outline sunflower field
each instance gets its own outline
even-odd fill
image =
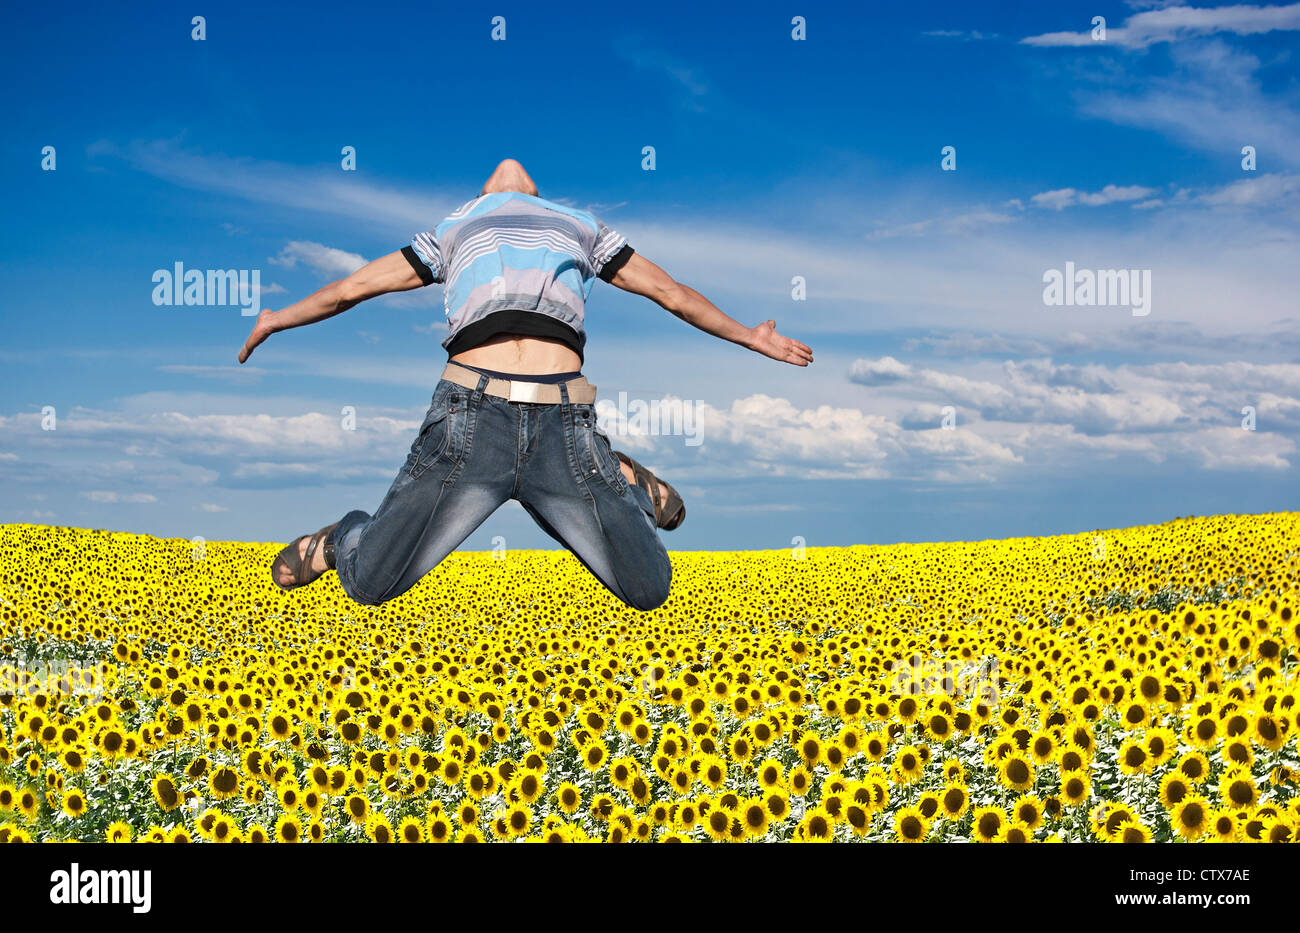
[[[675,552],[671,599],[648,614],[623,607],[566,551],[455,553],[405,596],[377,608],[352,604],[331,574],[291,594],[274,587],[268,568],[280,545],[200,541],[33,525],[0,525],[0,841],[164,842],[784,841],[1117,842],[1292,841],[1300,827],[1297,776],[1300,514],[1184,518],[1167,524],[1048,538],[770,551]]]

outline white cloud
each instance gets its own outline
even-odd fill
[[[1255,177],[1245,178],[1199,194],[1195,199],[1200,203],[1210,205],[1226,205],[1235,207],[1262,206],[1266,207],[1276,205],[1281,201],[1300,193],[1300,175],[1267,173]]]
[[[1257,6],[1241,4],[1222,7],[1202,7],[1174,6],[1133,14],[1119,27],[1107,27],[1104,41],[1093,39],[1091,31],[1050,33],[1027,37],[1019,41],[1024,44],[1036,46],[1086,46],[1105,47],[1111,45],[1140,49],[1159,43],[1171,42],[1218,33],[1230,33],[1240,35],[1256,35],[1274,31],[1300,31],[1300,3],[1283,6]]]
[[[1090,88],[1084,79],[1075,95],[1081,114],[1165,136],[1216,156],[1238,158],[1242,145],[1255,145],[1263,164],[1300,165],[1300,117],[1291,91],[1266,91],[1258,75],[1263,65],[1257,57],[1217,39],[1203,39],[1169,46],[1170,67],[1166,73],[1126,74],[1124,62],[1094,69]]]
[[[1109,184],[1096,192],[1086,192],[1071,187],[1044,192],[1031,196],[1030,201],[1034,206],[1059,210],[1075,205],[1100,206],[1115,203],[1135,201],[1150,197],[1156,193],[1156,189],[1136,185],[1122,186]]]
[[[146,493],[126,493],[114,491],[98,490],[82,492],[83,496],[93,502],[104,504],[117,503],[143,504],[154,503],[158,501],[156,496]]]
[[[1050,349],[1045,343],[1033,339],[1010,338],[997,334],[976,334],[959,332],[908,339],[903,342],[903,349],[909,351],[926,348],[933,355],[944,356],[1026,355],[1037,356],[1049,355]]]
[[[365,265],[367,260],[358,254],[310,241],[291,241],[283,248],[278,256],[268,259],[271,263],[289,268],[295,267],[299,261],[330,279],[343,278]]]
[[[171,374],[188,375],[199,378],[220,380],[240,384],[250,384],[258,381],[268,371],[258,367],[232,363],[228,365],[166,364],[157,367],[157,371]]]
[[[930,37],[959,39],[963,41],[979,41],[999,38],[997,33],[985,33],[975,30],[966,31],[966,30],[943,29],[923,31],[922,35]]]
[[[854,361],[850,369],[850,379],[863,385],[877,385],[900,381],[908,377],[912,371],[909,366],[891,356],[886,356],[876,360],[859,359]]]
[[[889,357],[879,360],[858,359],[850,369],[850,380],[877,388],[885,385],[896,399],[922,399],[904,411],[903,424],[916,427],[938,424],[941,405],[951,405],[961,413],[960,424],[976,418],[995,433],[980,432],[982,436],[996,437],[1022,455],[1037,433],[1053,443],[1119,452],[1140,453],[1159,460],[1177,457],[1192,458],[1200,468],[1287,468],[1300,430],[1300,364],[1214,363],[1169,363],[1075,366],[1038,358],[1003,362],[992,378],[973,378],[953,372],[904,365]],[[1255,432],[1240,429],[1240,409],[1247,404],[1256,407],[1258,424]],[[1234,444],[1215,454],[1215,441],[1231,437]],[[998,434],[1014,425],[1022,425],[1018,437]],[[1039,432],[1038,426],[1055,426],[1068,431]],[[894,374],[891,380],[881,381],[878,372]]]
[[[883,225],[867,234],[868,240],[878,240],[920,236],[930,232],[958,236],[989,227],[1011,223],[1017,219],[1015,215],[983,208],[978,208],[967,212],[896,225]]]
[[[375,186],[347,173],[244,158],[204,154],[184,148],[171,140],[139,142],[124,147],[102,139],[86,149],[92,158],[118,158],[144,172],[185,187],[221,193],[259,203],[267,203],[294,209],[335,215],[352,221],[363,220],[388,228],[423,230],[447,213],[446,201],[454,201],[457,206],[467,200],[463,191],[451,189],[442,197],[433,192]]]

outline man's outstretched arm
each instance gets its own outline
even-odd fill
[[[367,299],[391,292],[409,290],[427,284],[400,250],[370,262],[345,278],[326,285],[310,296],[279,311],[263,310],[238,356],[239,363],[244,363],[256,348],[273,333],[317,322],[339,314]]]
[[[682,320],[710,334],[738,344],[768,357],[795,365],[806,366],[813,361],[812,351],[807,345],[777,333],[772,319],[751,328],[744,326],[724,313],[697,291],[675,280],[662,269],[639,254],[633,253],[626,263],[608,280],[621,289],[649,298]]]

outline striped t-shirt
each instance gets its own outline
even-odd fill
[[[444,304],[450,332],[442,344],[451,356],[480,344],[497,333],[513,333],[560,339],[582,356],[586,337],[583,325],[585,302],[597,277],[608,281],[633,253],[625,238],[589,213],[522,193],[501,192],[481,196],[463,205],[429,231],[417,234],[403,252],[426,284],[445,283]]]

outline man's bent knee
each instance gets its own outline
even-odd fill
[[[623,601],[632,608],[645,612],[659,608],[666,602],[670,592],[671,576],[671,565],[665,573],[652,575],[638,579],[634,585],[626,587]]]
[[[378,595],[374,596],[358,585],[352,573],[346,573],[340,572],[338,576],[340,585],[346,595],[355,603],[366,606],[378,606],[400,594],[394,594],[390,592],[382,592]]]

